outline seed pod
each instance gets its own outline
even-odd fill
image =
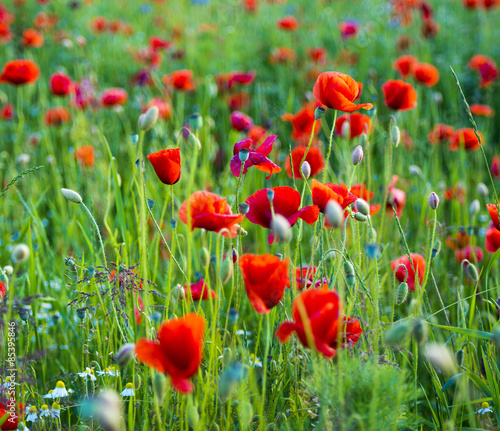
[[[156,123],[158,119],[159,114],[159,110],[157,106],[151,106],[144,114],[140,115],[138,122],[139,129],[143,131],[147,131],[151,129]]]
[[[210,256],[209,252],[206,247],[202,247],[199,252],[199,256],[201,264],[203,269],[207,268],[210,262]]]
[[[317,120],[319,120],[324,117],[326,110],[322,107],[321,106],[316,108],[314,113],[316,121]]]
[[[309,178],[311,174],[311,167],[309,163],[310,162],[304,161],[301,166],[301,173],[302,171],[303,176],[306,180],[309,179]]]
[[[438,208],[439,204],[439,198],[435,192],[431,192],[428,198],[428,203],[429,205],[432,210],[436,210]]]
[[[284,242],[288,242],[291,240],[292,236],[291,228],[290,224],[287,219],[283,216],[279,214],[275,214],[271,222],[271,228],[274,234],[280,241]]]
[[[81,196],[76,192],[72,190],[64,188],[62,188],[61,191],[65,198],[72,202],[76,204],[81,204],[83,201]]]
[[[360,198],[356,200],[355,205],[356,210],[363,215],[367,217],[370,215],[370,205],[363,199]]]
[[[249,206],[247,203],[240,203],[239,206],[239,212],[244,215],[248,213],[250,207]]]
[[[390,137],[392,145],[394,145],[394,147],[397,147],[398,146],[400,142],[401,136],[400,130],[397,125],[393,125],[390,132]]]
[[[162,405],[164,402],[165,396],[168,389],[167,380],[164,374],[156,372],[155,371],[153,382],[153,387],[154,393],[157,399],[159,404]]]
[[[222,262],[220,266],[220,273],[221,281],[224,285],[225,284],[232,278],[234,269],[234,265],[232,261],[232,258],[227,258],[222,261]]]
[[[366,222],[368,220],[367,216],[361,213],[362,212],[356,212],[358,213],[354,213],[354,217],[357,221],[362,222]]]
[[[362,160],[364,155],[362,146],[358,145],[353,151],[351,159],[354,166],[358,165]]]
[[[154,208],[156,201],[153,199],[147,199],[147,205],[150,210],[152,210]]]
[[[85,319],[86,313],[86,309],[84,308],[78,308],[76,312],[79,319],[82,321]]]
[[[29,318],[29,310],[28,310],[25,308],[20,308],[18,314],[22,321],[26,322]]]
[[[418,319],[413,323],[412,333],[415,339],[415,340],[419,346],[423,345],[426,341],[428,337],[428,331],[427,324],[424,320],[420,319]]]
[[[241,162],[244,163],[248,160],[249,156],[250,153],[248,149],[244,148],[243,148],[239,151],[238,155]]]
[[[338,202],[334,200],[329,200],[326,206],[325,215],[328,223],[331,227],[336,228],[340,227],[344,221],[344,214],[342,209]]]
[[[137,134],[132,134],[130,137],[132,142],[134,145],[138,143],[139,139],[139,135]]]
[[[465,353],[463,349],[459,349],[456,353],[456,360],[458,365],[461,366],[463,363],[464,359],[464,355]]]
[[[272,204],[272,202],[274,199],[275,194],[274,190],[270,189],[267,189],[267,195],[268,199]]]
[[[391,347],[395,347],[403,343],[403,342],[410,332],[411,331],[411,327],[410,323],[406,321],[399,321],[393,324],[393,325],[384,335],[384,342],[386,346]]]
[[[395,300],[397,306],[403,303],[406,299],[408,295],[409,288],[407,283],[405,282],[401,282],[403,283],[400,283],[396,290],[396,296]]]
[[[202,128],[203,124],[203,119],[201,115],[197,114],[193,114],[188,117],[188,121],[189,125],[194,132],[198,131]]]

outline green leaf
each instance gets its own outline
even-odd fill
[[[441,389],[442,392],[446,391],[446,390],[452,386],[462,377],[464,373],[460,373],[453,376],[445,383]]]

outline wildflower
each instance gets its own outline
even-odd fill
[[[181,163],[180,148],[175,148],[173,149],[168,149],[149,154],[147,157],[151,163],[158,177],[162,183],[169,185],[175,184],[180,180],[181,174]]]
[[[282,121],[289,121],[292,126],[292,139],[300,143],[307,143],[310,137],[311,133],[318,134],[321,128],[321,124],[317,121],[313,133],[313,126],[315,119],[315,110],[319,105],[316,101],[312,101],[303,105],[300,110],[293,114],[286,113],[281,116]]]
[[[282,186],[271,189],[261,189],[247,198],[246,202],[249,206],[249,210],[246,215],[247,219],[253,223],[258,224],[270,230],[273,217],[273,212],[271,209],[271,204],[267,194],[269,190],[274,191],[273,204],[274,214],[283,216],[291,226],[295,225],[299,218],[312,225],[317,219],[319,214],[319,209],[316,205],[308,206],[299,209],[301,200],[300,193],[291,187]],[[274,233],[270,233],[268,240],[271,245],[275,241]]]
[[[246,254],[241,257],[239,262],[247,294],[251,304],[256,311],[261,314],[266,314],[270,312],[272,308],[278,304],[283,296],[285,287],[289,286],[288,269],[288,260],[281,261],[277,256],[267,254],[263,255]]]
[[[397,175],[394,175],[389,185],[388,189],[389,193],[388,198],[386,205],[387,210],[392,213],[392,209],[395,208],[397,216],[401,217],[404,207],[406,203],[406,193],[400,189],[394,188],[399,178]]]
[[[311,184],[313,204],[319,207],[320,212],[325,213],[326,207],[329,201],[332,200],[336,201],[342,209],[345,209],[357,199],[355,195],[351,193],[345,185],[339,185],[328,183],[323,184],[313,179]]]
[[[71,115],[68,109],[62,106],[57,106],[59,107],[54,107],[47,110],[44,115],[44,121],[45,125],[50,126],[59,126],[65,123],[69,123],[71,120]]]
[[[92,381],[98,380],[97,379],[95,375],[94,370],[88,367],[83,372],[77,373],[81,378],[82,376],[85,380],[89,379]]]
[[[134,357],[135,345],[132,343],[128,343],[123,345],[122,345],[116,354],[114,358],[115,362],[120,366],[126,366],[130,360]]]
[[[373,128],[371,119],[369,116],[355,112],[350,114],[344,114],[337,118],[335,125],[335,134],[343,136],[348,138],[353,139],[359,136],[364,133],[370,134]],[[347,124],[349,126],[347,131],[346,136],[342,132]]]
[[[295,17],[290,15],[278,20],[276,23],[276,25],[279,29],[292,32],[297,30],[299,26],[299,24],[296,19]]]
[[[247,115],[243,113],[238,111],[235,111],[231,113],[230,118],[231,124],[234,129],[238,131],[246,131],[250,129],[253,125],[253,120]]]
[[[30,248],[25,244],[17,244],[14,248],[12,252],[12,257],[15,262],[22,262],[27,260],[30,254]]]
[[[462,147],[467,151],[474,151],[479,149],[480,145],[478,138],[473,128],[463,128],[455,131],[453,135],[450,138],[450,142],[449,149],[453,151],[457,151]],[[477,131],[477,134],[484,145],[484,139],[481,133]]]
[[[489,227],[486,232],[485,241],[485,248],[489,253],[493,253],[497,251],[500,247],[500,231],[494,227]]]
[[[454,127],[444,124],[439,123],[434,126],[432,130],[428,133],[427,138],[429,142],[434,145],[442,143],[448,141],[454,133]]]
[[[75,158],[82,166],[86,167],[90,167],[94,166],[95,160],[95,153],[93,145],[85,145],[78,148],[74,153]]]
[[[0,110],[0,118],[5,121],[9,121],[13,119],[14,119],[15,113],[15,109],[13,104],[9,103],[3,105]]]
[[[466,260],[472,263],[477,263],[483,260],[484,254],[481,248],[468,245],[462,249],[456,249],[454,253],[455,258],[459,264]]]
[[[496,64],[493,59],[485,55],[477,54],[472,57],[468,63],[469,68],[474,71],[478,72],[480,79],[480,88],[487,88],[491,86],[497,80],[499,72]]]
[[[25,426],[21,423],[19,421],[23,419],[24,415],[24,409],[22,404],[18,404],[12,413],[10,409],[12,406],[7,406],[1,403],[0,404],[0,424],[1,422],[0,429],[3,430],[8,430],[25,429],[21,427]],[[2,423],[3,417],[8,418]]]
[[[255,356],[255,354],[250,354],[249,359],[249,365],[253,367],[257,366],[258,367],[262,368],[263,365],[261,359]]]
[[[493,117],[494,115],[494,111],[491,107],[487,105],[477,104],[472,104],[471,106],[470,104],[470,109],[471,113],[477,116]]]
[[[230,235],[233,239],[237,234],[237,229],[236,224],[244,220],[243,214],[233,214],[227,200],[213,193],[205,191],[199,191],[192,194],[188,200],[184,201],[179,210],[179,217],[181,221],[189,226],[192,231],[195,228],[201,228],[219,233],[223,231],[221,234],[226,237]],[[188,221],[188,203],[190,207],[190,218]],[[229,230],[229,235],[226,230]]]
[[[101,371],[99,371],[97,372],[98,376],[110,376],[115,377],[119,375],[119,373],[116,367],[112,366],[110,367],[108,367]]]
[[[31,407],[27,408],[27,414],[26,421],[29,422],[33,422],[33,423],[37,422],[38,418],[38,411],[36,407],[37,406],[29,406]]]
[[[233,150],[233,156],[230,163],[231,171],[235,177],[240,177],[240,172],[245,175],[250,167],[254,166],[259,170],[268,174],[269,174],[266,179],[270,178],[272,174],[280,172],[281,168],[267,158],[272,150],[273,143],[277,137],[276,135],[270,135],[265,140],[257,149],[252,149],[253,142],[249,139],[235,143]],[[241,152],[247,152],[249,158],[244,161],[243,170],[242,167]]]
[[[51,416],[51,412],[49,410],[48,406],[44,404],[40,408],[40,417],[49,417]]]
[[[294,269],[296,284],[297,289],[302,290],[303,288],[318,287],[322,286],[323,284],[327,284],[330,282],[326,277],[318,278],[315,282],[313,287],[313,282],[318,268],[313,266],[314,267],[308,267],[296,268]]]
[[[426,63],[418,63],[413,66],[413,74],[417,82],[418,82],[428,87],[433,87],[438,83],[439,79],[439,73],[438,69],[434,66],[430,64]]]
[[[54,398],[52,394],[53,394],[54,390],[49,390],[47,394],[43,395],[43,398],[47,398],[49,399]]]
[[[38,48],[44,45],[44,39],[43,35],[34,29],[30,28],[29,28],[23,31],[21,42],[24,47],[33,48]]]
[[[111,89],[104,90],[101,94],[100,101],[101,105],[107,108],[110,108],[123,105],[127,102],[128,98],[128,94],[125,89],[119,88],[109,88]]]
[[[125,396],[135,396],[135,392],[132,383],[127,383],[124,390],[120,393],[120,395]]]
[[[161,98],[154,98],[149,101],[148,108],[155,106],[158,108],[159,114],[159,118],[160,118],[166,121],[169,120],[172,116],[172,109],[171,104]]]
[[[164,75],[162,78],[163,83],[170,86],[179,91],[191,91],[195,89],[195,85],[192,80],[193,76],[193,72],[190,70],[184,69],[186,70],[178,70],[173,72],[169,75]]]
[[[17,86],[36,82],[39,77],[40,71],[37,65],[33,61],[21,59],[22,60],[13,60],[6,63],[3,67],[0,77],[0,84],[7,83]]]
[[[382,87],[385,103],[390,109],[402,111],[410,110],[416,107],[417,103],[417,93],[411,84],[401,80],[388,80]]]
[[[52,405],[51,411],[51,415],[55,418],[60,418],[60,416],[61,406],[56,402],[55,401]]]
[[[311,147],[308,152],[304,162],[309,164],[309,174],[306,179],[319,173],[324,169],[324,159],[320,149],[316,147]],[[295,148],[291,152],[294,178],[298,179],[302,179],[300,168],[301,170],[301,164],[307,147],[301,145]],[[286,157],[285,162],[285,169],[289,177],[292,177],[292,171],[290,161],[290,157]]]
[[[397,58],[392,64],[392,68],[398,72],[401,78],[407,78],[411,75],[414,65],[418,64],[418,59],[412,55],[404,55]]]
[[[342,347],[355,345],[359,339],[362,332],[358,319],[341,318],[340,300],[337,293],[326,288],[316,289],[312,288],[300,293],[293,302],[293,322],[285,322],[280,325],[276,333],[277,338],[283,343],[289,340],[292,333],[296,333],[302,345],[316,350],[328,358],[335,356],[339,339]],[[307,320],[303,320],[303,316],[307,316]]]
[[[202,358],[203,337],[205,324],[205,319],[198,314],[190,313],[183,317],[172,319],[164,323],[158,330],[158,342],[142,339],[137,342],[135,350],[138,359],[160,372],[168,374],[175,389],[183,393],[191,393],[194,385],[188,380],[196,374],[200,365]]]
[[[423,280],[425,272],[426,263],[424,258],[421,254],[411,253],[410,255],[411,259],[411,263],[407,255],[402,256],[395,260],[391,262],[391,267],[393,272],[399,266],[397,265],[403,264],[406,268],[406,272],[401,266],[396,270],[395,275],[396,279],[401,283],[406,281],[410,290],[413,291],[415,290],[415,285],[418,281],[419,285]]]
[[[493,411],[492,409],[487,402],[483,402],[481,405],[481,408],[475,413],[483,415],[487,413],[492,413]]]
[[[313,90],[314,98],[320,103],[328,108],[348,112],[352,112],[362,108],[369,109],[373,107],[372,103],[356,105],[353,101],[358,97],[359,91],[359,85],[353,78],[348,75],[338,72],[324,72],[318,77]]]
[[[56,388],[52,391],[51,396],[53,398],[57,398],[66,397],[69,395],[67,390],[66,390],[64,382],[60,381],[59,380],[56,384]]]
[[[338,27],[341,34],[342,39],[345,40],[356,36],[357,33],[359,28],[359,24],[357,21],[353,20],[348,20],[339,23]]]
[[[209,289],[207,284],[202,277],[197,283],[191,284],[188,286],[187,284],[183,286],[184,291],[186,296],[191,295],[192,299],[195,301],[212,299],[216,298],[215,292],[211,289]]]

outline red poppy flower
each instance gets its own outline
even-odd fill
[[[310,267],[295,268],[295,273],[296,285],[297,289],[302,290],[303,288],[320,287],[325,284],[329,284],[329,279],[325,277],[316,280],[313,287],[313,281],[318,268],[314,266]]]
[[[56,26],[59,21],[59,17],[53,13],[48,14],[44,12],[39,12],[35,17],[32,22],[33,27],[41,31],[48,31],[52,29]]]
[[[195,386],[188,380],[197,373],[202,360],[205,319],[196,313],[189,313],[183,317],[172,319],[162,324],[158,331],[158,341],[140,340],[136,343],[135,350],[138,360],[154,368],[159,372],[168,374],[175,389],[182,393],[191,393]]]
[[[247,86],[251,85],[254,81],[256,77],[256,71],[244,72],[234,71],[236,72],[232,72],[231,80],[233,84],[238,84],[243,86]]]
[[[50,85],[51,93],[57,96],[65,96],[69,94],[73,87],[73,82],[70,77],[63,73],[54,73],[50,78]]]
[[[499,248],[500,250],[500,231],[494,227],[489,227],[486,232],[485,241],[485,249],[490,253],[495,253]]]
[[[6,285],[3,281],[0,281],[0,299],[2,299],[5,295],[7,290]],[[2,415],[0,411],[0,419]]]
[[[299,25],[295,17],[293,16],[287,16],[278,20],[276,23],[277,27],[283,30],[288,31],[295,31],[298,29]]]
[[[404,207],[406,203],[406,193],[402,190],[395,188],[395,186],[399,178],[397,175],[394,175],[389,185],[388,190],[389,194],[388,196],[388,200],[386,204],[386,210],[392,214],[392,209],[395,208],[397,216],[401,217]]]
[[[439,79],[439,73],[438,69],[434,66],[430,64],[426,63],[418,63],[413,66],[413,74],[416,80],[417,81],[427,87],[432,87],[438,83]]]
[[[415,253],[410,253],[411,259],[415,271],[413,270],[411,262],[407,255],[402,256],[395,260],[391,262],[391,266],[393,273],[398,265],[403,264],[406,268],[408,273],[406,281],[410,290],[413,291],[415,290],[416,279],[420,285],[424,278],[426,262],[423,256]],[[402,267],[399,267],[395,274],[396,279],[401,283],[401,282],[405,281],[405,277],[406,273]]]
[[[13,416],[10,416],[10,410],[4,404],[0,403],[0,422],[2,421],[3,417],[7,417],[0,427],[1,431],[14,430],[18,430],[18,425],[19,419],[23,420],[24,414],[24,410],[25,408],[23,404],[19,403]]]
[[[107,30],[108,26],[108,20],[105,18],[101,16],[97,16],[97,17],[92,18],[89,23],[89,25],[91,29],[95,34],[99,34],[103,33]]]
[[[315,205],[303,207],[299,210],[301,201],[301,197],[299,192],[290,187],[283,186],[273,188],[274,193],[273,206],[275,214],[279,214],[286,218],[292,227],[300,218],[309,224],[313,224],[317,220],[319,213],[319,208]],[[261,189],[247,198],[246,202],[249,206],[249,210],[246,215],[247,219],[253,223],[258,224],[270,230],[273,217],[269,200],[267,194],[268,189]],[[268,240],[271,245],[275,239],[273,233],[271,233]]]
[[[179,210],[179,217],[182,222],[187,225],[193,230],[195,228],[201,228],[210,231],[219,232],[225,229],[229,230],[229,233],[225,230],[221,234],[226,237],[230,235],[233,239],[237,234],[237,229],[236,224],[242,222],[245,217],[241,214],[233,214],[227,200],[213,193],[205,191],[199,191],[192,194],[188,200],[184,201]],[[188,201],[190,206],[190,220],[188,220]]]
[[[440,144],[444,142],[449,141],[454,132],[454,127],[444,124],[438,123],[433,128],[428,134],[427,137],[429,142],[434,145]]]
[[[253,125],[253,120],[247,115],[243,113],[238,111],[235,111],[231,113],[230,120],[233,128],[238,131],[245,131],[252,127]]]
[[[185,69],[183,70],[178,70],[173,72],[169,75],[164,75],[161,80],[167,85],[169,85],[176,89],[180,91],[191,91],[195,89],[195,85],[192,80],[193,76],[193,71]]]
[[[471,105],[470,106],[470,110],[472,114],[479,116],[493,117],[494,115],[494,111],[491,107],[487,105],[477,104],[473,104]]]
[[[453,135],[450,138],[450,142],[449,149],[453,151],[457,151],[463,146],[466,151],[473,151],[478,150],[480,146],[479,141],[474,131],[474,129],[470,128],[463,128],[455,131]],[[478,131],[478,135],[484,145],[484,139],[481,133]]]
[[[95,158],[95,156],[94,147],[90,145],[86,145],[77,149],[74,154],[75,158],[81,165],[86,167],[90,167],[94,166]]]
[[[365,184],[356,184],[351,187],[350,191],[353,195],[366,201],[366,202],[370,202],[374,195],[374,192],[368,190]],[[376,204],[370,204],[370,215],[375,215],[380,209],[382,205]],[[353,212],[357,212],[355,206],[352,207]]]
[[[410,76],[412,72],[414,65],[418,63],[417,57],[410,55],[402,55],[395,60],[392,64],[392,68],[398,72],[401,78],[406,78]]]
[[[173,149],[168,149],[159,151],[148,155],[147,158],[151,163],[157,175],[161,182],[168,185],[172,185],[178,182],[181,176],[181,161],[180,150],[178,147]]]
[[[472,263],[478,263],[482,261],[484,254],[481,248],[468,245],[463,249],[459,249],[455,250],[454,256],[458,263],[462,263],[463,260],[467,260]]]
[[[269,159],[267,157],[272,150],[272,147],[277,135],[270,135],[265,140],[255,151],[252,147],[253,141],[249,139],[239,142],[234,145],[233,154],[230,164],[231,171],[235,177],[239,177],[240,175],[242,163],[239,154],[241,150],[247,151],[249,152],[248,157],[244,164],[242,173],[245,174],[250,167],[254,166],[261,171],[269,174],[266,179],[270,178],[272,174],[280,172],[281,168],[275,164]]]
[[[111,107],[124,105],[128,99],[128,95],[125,89],[119,88],[109,88],[111,89],[104,90],[101,95],[101,104],[105,107]]]
[[[457,184],[443,191],[443,197],[447,200],[451,200],[456,199],[462,204],[464,204],[464,199],[467,191],[463,184],[464,183],[457,183]]]
[[[474,55],[468,63],[469,68],[479,73],[480,79],[480,85],[482,88],[486,88],[492,85],[498,77],[498,69],[493,59],[485,55],[479,54]]]
[[[327,52],[325,48],[321,47],[318,47],[314,48],[307,48],[306,52],[310,59],[316,63],[324,64],[326,62]]]
[[[311,168],[311,172],[310,176],[313,177],[323,170],[324,166],[324,161],[323,156],[320,149],[316,147],[311,147],[308,152],[305,161],[307,161]],[[301,170],[302,160],[306,151],[307,147],[303,146],[299,146],[292,150],[291,155],[292,159],[293,169],[294,178],[298,179],[302,178],[301,174]],[[290,162],[290,158],[291,157],[287,156],[285,162],[285,169],[287,173],[290,178],[292,177],[292,171]]]
[[[352,346],[357,343],[362,332],[359,322],[355,319],[344,319],[342,324],[339,298],[335,291],[330,291],[326,288],[320,289],[309,289],[302,292],[296,297],[293,303],[293,322],[285,322],[280,325],[276,333],[277,338],[283,343],[289,340],[292,334],[296,333],[302,345],[316,350],[328,358],[334,357],[338,346],[338,339],[340,338],[342,347],[348,345]],[[307,323],[303,321],[304,310],[307,317]],[[310,328],[310,333],[308,338],[307,328]]]
[[[14,105],[10,103],[6,103],[8,104],[3,105],[1,109],[0,110],[0,118],[4,121],[10,121],[14,118],[15,112]]]
[[[163,39],[157,36],[151,36],[148,41],[151,48],[155,50],[164,49],[170,49],[172,46],[172,42],[168,40]]]
[[[44,121],[45,125],[50,126],[59,126],[64,123],[69,123],[71,120],[71,115],[67,108],[60,106],[59,107],[49,108],[45,113],[44,117]]]
[[[263,255],[246,254],[239,259],[239,263],[248,297],[254,309],[261,314],[266,314],[270,312],[272,308],[278,304],[282,298],[284,293],[285,287],[289,286],[288,267],[288,260],[281,261],[277,256],[267,254]]]
[[[13,32],[12,32],[9,24],[5,22],[0,22],[0,44],[6,44],[10,42],[12,40],[13,36]]]
[[[292,48],[284,47],[278,47],[274,49],[269,57],[269,61],[271,64],[282,63],[295,62],[296,58],[296,53]]]
[[[194,301],[213,299],[217,297],[215,293],[212,289],[209,289],[207,284],[204,279],[200,279],[197,283],[191,284],[188,286],[187,284],[183,286],[184,291],[187,296],[191,296]]]
[[[320,105],[316,102],[312,101],[303,105],[297,113],[293,114],[286,113],[281,116],[282,121],[290,121],[293,128],[292,135],[292,139],[301,142],[308,142],[312,131],[315,118],[315,109]],[[321,123],[317,121],[314,132],[315,136],[321,130]]]
[[[226,102],[230,110],[233,111],[245,109],[250,105],[251,101],[249,94],[246,92],[242,91],[237,93],[231,94],[226,97]]]
[[[351,114],[344,114],[337,118],[335,125],[335,134],[342,135],[343,128],[346,121],[349,125],[349,137],[352,139],[359,136],[364,133],[370,134],[372,130],[372,122],[370,117],[366,115],[358,113],[353,113]]]
[[[258,0],[243,0],[243,6],[244,8],[247,12],[252,13],[256,11],[258,6]]]
[[[417,103],[417,93],[411,84],[401,80],[388,80],[382,87],[385,103],[390,109],[402,111],[410,110],[416,107]]]
[[[171,104],[161,98],[154,98],[150,100],[148,104],[148,108],[155,106],[158,108],[159,112],[159,118],[160,118],[167,121],[168,120],[172,117],[172,109]],[[148,110],[146,108],[146,110],[144,112]]]
[[[456,233],[447,237],[445,244],[452,250],[465,248],[470,242],[470,236],[466,233],[460,231]]]
[[[33,29],[26,29],[23,33],[21,42],[24,47],[38,48],[43,46],[44,42],[44,38],[42,34],[37,31]]]
[[[500,225],[498,211],[498,206],[494,204],[487,204],[487,208],[491,218],[493,224],[499,231],[500,229]]]
[[[350,38],[355,37],[359,29],[359,23],[355,21],[351,20],[347,20],[339,23],[338,27],[341,34],[342,39],[345,40]]]
[[[259,145],[263,143],[267,136],[267,130],[262,127],[254,125],[248,129],[247,135],[248,139],[251,139],[254,143],[255,145]]]
[[[338,72],[324,72],[318,77],[313,89],[313,95],[318,102],[328,108],[346,112],[352,112],[362,108],[369,109],[373,107],[372,103],[356,105],[353,101],[357,98],[359,91],[359,85],[353,78],[348,75]]]
[[[498,179],[500,176],[500,157],[496,156],[493,156],[490,171],[492,175],[495,179]]]
[[[320,212],[324,213],[327,205],[330,200],[334,200],[338,202],[342,209],[344,209],[357,200],[357,197],[349,191],[345,185],[337,185],[330,183],[323,184],[314,179],[313,179],[311,184],[313,204],[319,206]]]
[[[0,84],[7,83],[14,85],[22,85],[36,82],[40,73],[38,66],[33,61],[21,59],[22,60],[13,60],[6,63],[3,68],[0,77]]]

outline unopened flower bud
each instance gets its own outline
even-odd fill
[[[143,131],[147,131],[151,129],[156,123],[158,119],[159,114],[159,110],[157,106],[151,106],[144,114],[140,115],[138,122],[139,129]]]
[[[70,189],[62,188],[61,191],[65,198],[72,202],[76,204],[81,204],[83,201],[81,196],[76,192]]]
[[[396,291],[395,301],[396,305],[399,305],[403,303],[406,299],[408,295],[409,287],[407,283],[405,282],[401,282],[397,288]]]
[[[409,171],[411,175],[418,176],[418,177],[422,176],[422,172],[420,168],[418,166],[414,165],[410,165],[409,167]]]
[[[177,226],[177,222],[176,219],[173,218],[170,220],[170,224],[172,228],[173,229],[175,230]]]
[[[239,212],[244,215],[248,213],[249,209],[249,205],[246,203],[240,203],[239,206]]]
[[[349,287],[353,287],[354,286],[356,281],[354,267],[351,262],[350,262],[346,260],[343,265],[345,277],[346,277],[346,282]]]
[[[489,193],[487,186],[483,183],[482,182],[477,185],[477,191],[479,195],[483,197],[486,197],[490,194]]]
[[[210,261],[210,256],[209,252],[206,247],[202,247],[199,252],[199,256],[201,264],[204,269],[209,265]]]
[[[345,139],[349,138],[350,136],[350,129],[351,129],[349,121],[344,121],[341,128],[341,136]]]
[[[424,345],[428,337],[428,331],[427,324],[424,320],[420,319],[418,319],[413,323],[412,333],[415,339],[415,340],[419,346]]]
[[[201,149],[201,144],[199,140],[194,133],[190,133],[188,137],[188,141],[192,144],[191,145],[195,146],[199,149]]]
[[[390,132],[390,137],[392,145],[394,145],[394,147],[397,147],[398,146],[400,142],[401,136],[400,130],[397,125],[393,125]]]
[[[13,267],[9,265],[8,265],[3,268],[3,272],[8,276],[12,275],[14,271]]]
[[[178,284],[171,290],[171,294],[172,301],[176,302],[182,300],[184,300],[186,296],[186,292],[184,288],[179,284]]]
[[[322,107],[321,106],[316,108],[314,113],[316,121],[317,120],[319,120],[324,117],[326,110]]]
[[[431,192],[428,198],[428,203],[429,205],[432,210],[436,210],[438,208],[439,204],[439,198],[435,192]]]
[[[311,167],[309,163],[310,162],[305,161],[302,163],[301,170],[303,176],[306,180],[309,179],[309,178],[311,174]]]
[[[273,218],[271,222],[271,228],[274,234],[280,241],[285,242],[289,242],[292,236],[290,223],[288,221],[285,217],[277,213]]]
[[[370,205],[364,199],[358,198],[355,202],[355,207],[358,212],[367,217],[370,215]]]
[[[188,117],[188,121],[189,125],[194,132],[198,131],[202,128],[203,124],[203,119],[201,115],[197,114],[193,114]]]
[[[351,159],[354,166],[358,165],[362,160],[363,158],[363,150],[362,146],[358,145],[353,151]]]
[[[469,213],[473,216],[479,213],[480,209],[480,202],[476,199],[470,204],[469,209]]]
[[[227,258],[222,261],[222,262],[220,266],[220,275],[221,281],[224,285],[226,283],[232,278],[234,269],[234,265],[232,259],[233,258]]]
[[[243,148],[239,151],[238,155],[241,162],[244,163],[248,160],[249,156],[250,153],[248,149],[244,148]]]
[[[406,338],[411,331],[411,327],[409,321],[403,320],[405,321],[399,321],[393,324],[393,325],[384,335],[384,344],[389,347],[395,347],[403,343]]]
[[[465,353],[463,349],[459,349],[456,353],[455,355],[457,364],[460,366],[463,364],[464,358]]]
[[[162,405],[164,401],[168,388],[167,381],[167,379],[163,373],[154,372],[153,385],[153,387],[154,393],[157,399],[159,404]]]
[[[30,250],[28,246],[25,244],[19,244],[14,247],[12,254],[12,258],[13,258],[15,262],[22,262],[27,260],[30,254]]]
[[[368,219],[368,217],[363,214],[359,212],[355,213],[354,214],[354,219],[360,222],[366,222]]]
[[[479,279],[479,275],[477,269],[475,265],[469,262],[467,265],[466,270],[466,271],[470,277],[473,281],[478,281]]]
[[[242,236],[245,236],[249,233],[242,227],[240,226],[242,225],[236,225],[238,234]]]
[[[132,134],[131,136],[131,140],[134,145],[138,143],[139,139],[139,135],[135,134]]]
[[[135,354],[135,344],[131,343],[127,343],[122,346],[115,355],[114,359],[117,364],[122,367],[126,366],[130,360],[132,360]]]
[[[328,224],[333,228],[337,228],[341,226],[344,220],[344,214],[342,209],[338,202],[334,200],[330,200],[326,206],[325,213]]]
[[[147,205],[150,210],[152,210],[154,208],[156,201],[153,199],[147,199]]]

